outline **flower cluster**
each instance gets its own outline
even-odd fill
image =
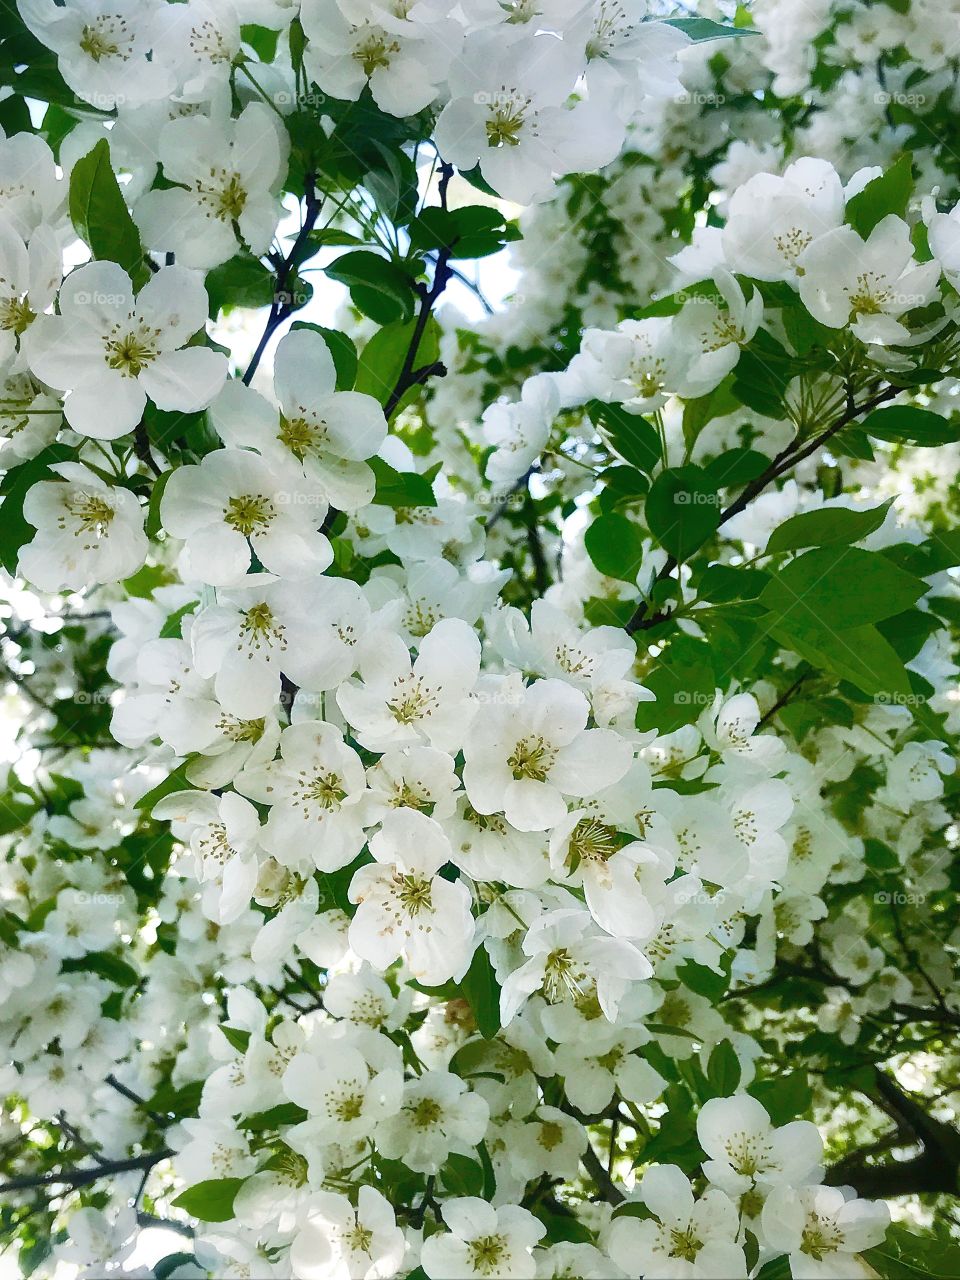
[[[23,1267],[76,1263],[91,1277],[121,1266],[157,1225],[171,1224],[189,1248],[157,1263],[157,1280],[619,1276],[852,1278],[885,1271],[890,1197],[955,1187],[951,1086],[959,989],[950,898],[956,831],[957,544],[952,481],[897,499],[897,477],[952,456],[960,334],[960,191],[939,148],[912,154],[895,111],[862,154],[840,156],[841,59],[859,84],[872,47],[889,56],[893,86],[949,63],[930,9],[757,1],[757,13],[660,20],[638,4],[224,0],[169,3],[21,0],[9,76],[47,114],[0,139],[0,449],[9,717],[22,756],[0,795],[0,1178]],[[518,239],[518,304],[471,328],[440,296],[472,285],[468,266]],[[798,96],[765,131],[756,119],[764,92],[784,99],[813,85],[831,100],[808,113]],[[741,143],[719,142],[713,108],[752,122]],[[645,242],[605,271],[628,228]],[[887,1249],[916,1250],[895,1226]],[[19,49],[44,59],[35,81]]]

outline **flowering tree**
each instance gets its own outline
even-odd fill
[[[958,1275],[956,782],[960,299],[960,162],[955,152],[958,5],[937,0],[758,0],[673,16],[630,2],[239,0],[21,0],[0,41],[0,558],[5,569],[5,741],[13,761],[0,796],[0,1234],[24,1275],[450,1280],[462,1277],[824,1278]],[[484,294],[507,255],[517,277],[503,306]]]

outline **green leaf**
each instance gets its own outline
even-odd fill
[[[764,1105],[775,1125],[782,1125],[792,1120],[805,1117],[809,1114],[813,1101],[813,1093],[805,1071],[800,1070],[787,1073],[774,1079],[758,1081],[750,1085],[748,1092]]]
[[[485,947],[481,945],[476,950],[467,973],[460,984],[460,988],[472,1011],[480,1034],[486,1039],[492,1039],[500,1031],[500,988]]]
[[[714,1047],[709,1056],[707,1071],[707,1078],[715,1096],[726,1097],[735,1093],[740,1083],[741,1069],[738,1057],[730,1041],[725,1039]]]
[[[108,952],[92,952],[82,957],[62,960],[61,968],[67,972],[86,972],[93,973],[123,988],[139,985],[140,976],[134,968],[118,957]]]
[[[771,616],[766,628],[771,636],[786,647],[792,649],[816,668],[833,673],[837,678],[848,681],[869,696],[889,698],[909,697],[913,691],[902,661],[894,649],[874,626],[849,627],[839,631],[802,623],[796,618],[777,620]]]
[[[160,505],[164,490],[174,469],[167,469],[155,480],[150,493],[145,523],[145,530],[148,536],[155,539],[162,528],[160,517]]]
[[[129,213],[111,164],[109,144],[106,138],[101,138],[91,151],[77,161],[71,172],[69,190],[69,211],[72,224],[77,234],[89,247],[94,258],[116,262],[127,271],[136,284],[146,278],[139,232]]]
[[[674,636],[652,670],[643,677],[643,685],[655,695],[656,701],[639,702],[636,714],[636,727],[644,732],[655,729],[666,735],[695,720],[713,703],[716,683],[709,644],[680,633]]]
[[[846,221],[865,240],[881,220],[892,213],[904,218],[913,185],[911,157],[906,153],[887,171],[871,181],[856,195],[849,200],[846,207]]]
[[[861,541],[883,524],[890,506],[888,502],[867,511],[858,511],[841,507],[829,507],[802,513],[787,520],[771,534],[766,547],[768,553],[783,552],[809,547],[819,547],[836,544],[849,544]]]
[[[865,432],[877,439],[923,447],[933,447],[956,442],[960,437],[960,427],[939,414],[913,406],[895,405],[875,410],[867,416],[862,425]]]
[[[198,1265],[195,1254],[182,1251],[167,1255],[153,1265],[153,1275],[156,1280],[167,1280],[170,1275],[182,1266],[189,1265],[196,1269]]]
[[[459,1197],[482,1195],[484,1184],[484,1172],[481,1164],[470,1157],[455,1152],[450,1154],[440,1170],[439,1175],[443,1189],[451,1195]]]
[[[955,1241],[931,1235],[920,1235],[900,1223],[893,1223],[888,1229],[886,1238],[882,1244],[866,1250],[861,1255],[884,1280],[929,1280],[934,1277],[949,1278],[960,1276],[960,1248]]]
[[[462,207],[449,211],[434,206],[424,209],[410,225],[411,246],[418,252],[441,251],[446,250],[452,259],[475,259],[497,252],[508,242],[520,238],[519,230],[497,210],[486,206],[477,205]]]
[[[676,969],[676,976],[691,990],[714,1003],[726,992],[729,984],[729,962],[726,972],[718,973],[708,967],[688,959]]]
[[[276,1105],[266,1111],[255,1113],[242,1119],[239,1123],[243,1129],[258,1132],[279,1129],[285,1126],[301,1123],[308,1118],[308,1112],[297,1104],[290,1102],[284,1102]]]
[[[638,525],[622,514],[612,512],[596,518],[586,531],[584,541],[587,552],[593,564],[601,574],[635,584],[640,569],[644,551],[642,531]]]
[[[220,1030],[229,1043],[234,1048],[240,1053],[245,1054],[249,1045],[251,1031],[222,1024],[220,1024]]]
[[[136,803],[135,807],[148,813],[165,796],[179,791],[193,789],[187,777],[187,772],[191,763],[195,756],[191,755],[175,769],[160,783],[142,796]]]
[[[195,612],[198,607],[199,601],[191,601],[176,610],[167,617],[161,629],[159,638],[164,639],[172,638],[179,639],[182,635],[182,622],[185,617]]]
[[[718,23],[706,18],[697,18],[673,18],[665,19],[665,25],[673,26],[688,35],[692,41],[696,42],[760,34],[755,29],[739,26],[732,26]]]
[[[599,477],[604,486],[597,497],[601,512],[608,513],[621,504],[635,504],[648,493],[650,483],[646,476],[636,468],[624,465],[618,465],[605,469]]]
[[[738,447],[725,452],[704,465],[704,470],[710,481],[718,490],[726,488],[744,485],[759,477],[770,464],[770,458],[754,449]]]
[[[385,405],[397,383],[416,332],[416,321],[398,322],[384,326],[366,344],[360,354],[355,389],[371,395]],[[426,325],[413,360],[413,368],[435,361],[439,353],[439,330],[436,321],[432,316]],[[417,387],[410,392],[411,397],[419,393]],[[400,403],[398,410],[407,402],[405,397]]]
[[[329,277],[346,285],[349,289],[354,304],[361,312],[382,325],[409,318],[412,314],[414,297],[410,278],[394,263],[378,254],[365,250],[359,250],[341,256],[324,270]]]
[[[787,1255],[783,1255],[765,1263],[757,1273],[756,1280],[791,1280],[792,1273]]]
[[[645,516],[651,532],[658,542],[679,561],[685,560],[715,532],[719,524],[720,504],[718,493],[706,472],[697,465],[665,469],[654,481],[645,505]]]
[[[171,1202],[173,1206],[180,1208],[203,1222],[220,1222],[227,1221],[233,1217],[233,1206],[236,1195],[245,1180],[240,1178],[227,1178],[202,1181],[187,1189]]]
[[[336,371],[336,388],[337,392],[353,389],[357,374],[358,364],[358,356],[355,344],[348,335],[338,330],[330,329],[310,322],[298,321],[291,324],[291,330],[307,330],[320,334],[329,349]]]
[[[655,427],[640,415],[629,412],[620,405],[591,401],[587,406],[588,413],[594,424],[603,429],[613,448],[624,460],[643,472],[650,473],[661,461],[661,442]]]
[[[220,311],[240,307],[255,309],[272,305],[274,298],[276,281],[273,271],[253,255],[244,252],[237,255],[206,273],[205,282],[210,304],[209,311],[211,319],[216,319]]]
[[[415,507],[433,507],[438,505],[431,485],[425,476],[411,472],[398,472],[377,456],[368,460],[376,478],[376,488],[373,503],[400,509]]]
[[[898,567],[883,555],[861,549],[835,545],[816,549],[805,553],[771,574],[771,580],[760,596],[760,601],[783,622],[790,618],[792,624],[804,627],[835,629],[858,628],[908,609],[927,591],[926,584]]]

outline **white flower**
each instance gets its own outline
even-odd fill
[[[771,1186],[797,1184],[818,1176],[822,1157],[822,1143],[817,1127],[807,1121],[794,1121],[775,1129],[763,1105],[745,1093],[730,1097],[709,1099],[702,1107],[697,1119],[697,1133],[700,1144],[709,1157],[703,1164],[704,1173],[711,1183],[733,1195],[741,1195],[755,1184],[765,1190]]]
[[[12,373],[5,377],[0,374],[0,468],[7,469],[35,457],[55,441],[62,422],[62,410],[58,399],[40,388],[38,383],[27,373]]]
[[[0,140],[0,214],[24,241],[28,242],[35,229],[43,222],[56,223],[61,202],[66,194],[65,187],[58,178],[55,159],[47,141],[33,134],[24,132]]]
[[[227,793],[220,797],[196,791],[181,791],[165,797],[154,807],[153,816],[161,820],[169,820],[174,834],[188,842],[197,862],[197,878],[209,887],[204,896],[204,907],[208,916],[222,924],[236,919],[248,906],[257,880],[260,843],[260,824],[256,809],[248,801],[233,793]]]
[[[537,1273],[532,1251],[545,1232],[543,1224],[528,1211],[512,1204],[497,1208],[477,1197],[463,1197],[444,1202],[442,1213],[449,1232],[431,1236],[424,1242],[421,1252],[422,1267],[432,1280],[470,1280],[493,1277],[509,1277],[513,1280],[531,1280]]]
[[[346,1196],[329,1192],[318,1192],[311,1196],[299,1216],[297,1230],[291,1245],[289,1259],[294,1280],[389,1280],[400,1268],[405,1250],[404,1234],[397,1225],[394,1210],[382,1194],[370,1185],[360,1185],[356,1208]]]
[[[761,1219],[764,1242],[770,1247],[788,1254],[791,1272],[795,1280],[856,1280],[869,1274],[869,1268],[855,1255],[882,1242],[890,1221],[889,1211],[885,1203],[854,1199],[850,1190],[833,1187],[810,1186],[797,1188],[780,1187],[771,1192],[763,1208]]]
[[[706,743],[723,757],[724,762],[737,768],[767,774],[774,772],[785,754],[785,745],[774,734],[756,734],[762,720],[756,699],[752,694],[740,693],[725,699],[718,696],[713,706],[700,717],[698,725]]]
[[[280,406],[279,414],[262,396],[235,380],[229,382],[211,407],[211,421],[226,444],[255,448],[267,459],[294,462],[321,483],[330,502],[341,510],[355,510],[371,502],[375,489],[374,473],[364,460],[376,454],[386,437],[387,425],[381,406],[372,396],[352,391],[336,392],[336,370],[328,346],[320,335],[304,329],[289,333],[278,345],[274,363],[274,383]]]
[[[755,336],[763,314],[763,300],[758,291],[753,290],[748,302],[737,280],[726,270],[717,268],[712,276],[725,305],[721,307],[709,298],[689,297],[674,320],[673,341],[691,352],[691,359],[678,390],[685,397],[700,397],[713,390],[738,363],[741,349]]]
[[[481,815],[502,812],[513,826],[526,831],[546,830],[566,817],[565,795],[588,795],[621,779],[632,761],[632,746],[613,731],[586,728],[590,707],[584,695],[563,681],[547,678],[525,688],[517,676],[504,681],[498,703],[481,707],[464,741],[464,783],[470,803]]]
[[[472,709],[467,696],[477,680],[481,649],[474,629],[458,619],[445,619],[436,624],[420,642],[418,656],[412,662],[406,644],[395,634],[384,635],[376,648],[368,647],[361,657],[361,681],[346,681],[337,691],[338,706],[363,746],[379,752],[394,744],[420,741],[425,736],[431,744],[442,749],[461,742],[464,724]]]
[[[445,1071],[430,1070],[408,1081],[404,1087],[401,1108],[378,1128],[376,1142],[380,1153],[390,1159],[401,1159],[408,1168],[419,1173],[436,1174],[452,1151],[473,1156],[476,1145],[483,1140],[489,1120],[489,1105],[459,1077]]]
[[[238,790],[258,802],[272,806],[262,836],[264,845],[283,866],[298,866],[308,860],[324,871],[333,871],[351,863],[363,847],[362,804],[364,797],[364,770],[358,754],[344,743],[341,731],[334,725],[316,721],[304,721],[287,727],[280,736],[280,759],[241,773],[234,782]]]
[[[161,131],[157,148],[167,182],[177,185],[145,193],[133,209],[145,248],[174,254],[183,267],[207,269],[223,264],[239,250],[238,235],[255,256],[267,252],[282,211],[275,189],[286,173],[289,137],[274,111],[260,103],[250,103],[234,121],[220,122],[199,114],[171,120]]]
[[[200,464],[177,467],[165,487],[160,504],[161,521],[167,532],[186,541],[182,562],[184,577],[214,585],[235,585],[243,578],[251,562],[251,549],[268,571],[296,580],[323,572],[333,557],[328,539],[317,530],[326,512],[326,503],[319,491],[291,469],[283,472],[275,470],[255,454],[238,449],[223,449],[207,454]]]
[[[350,1043],[334,1039],[327,1034],[322,1037],[316,1036],[292,1060],[284,1072],[283,1088],[287,1097],[308,1111],[310,1119],[304,1123],[309,1126],[312,1137],[321,1142],[350,1142],[370,1136],[386,1118],[396,1113],[400,1105],[403,1080],[398,1057],[394,1061],[392,1054],[376,1064],[369,1062],[359,1048]]]
[[[833,165],[826,161],[804,157],[790,164],[781,177],[767,173],[756,174],[734,192],[730,200],[727,221],[723,231],[723,246],[729,270],[760,280],[785,280],[795,284],[797,280],[797,260],[805,248],[817,237],[840,226],[844,211],[844,193],[841,181]]]
[[[878,222],[865,242],[850,226],[839,227],[814,240],[798,259],[800,297],[815,319],[834,329],[849,325],[854,334],[867,344],[894,345],[910,340],[910,330],[899,318],[912,309],[922,307],[938,296],[939,262],[918,263],[914,258],[909,225],[892,213]]]
[[[495,447],[487,460],[485,474],[493,485],[506,488],[526,473],[546,446],[552,426],[560,407],[560,399],[556,379],[549,375],[536,375],[524,381],[519,403],[497,402],[482,413],[485,439]]]
[[[614,1218],[607,1235],[607,1250],[628,1275],[641,1274],[671,1280],[745,1280],[747,1273],[745,1256],[737,1241],[740,1223],[737,1205],[722,1191],[712,1187],[696,1202],[688,1179],[676,1165],[663,1165],[647,1169],[640,1184],[640,1197],[656,1217],[643,1220],[627,1215]]]
[[[61,282],[62,272],[60,248],[54,233],[49,227],[42,225],[33,232],[28,247],[7,219],[0,218],[0,369],[14,361],[22,336],[38,315],[51,305]]]
[[[336,98],[356,101],[367,84],[375,103],[386,113],[401,117],[414,115],[434,101],[458,42],[460,29],[455,22],[423,23],[409,19],[407,6],[381,6],[362,0],[306,0],[301,9],[301,18],[308,41],[305,56],[306,71],[319,87]]]
[[[119,104],[131,105],[167,96],[173,89],[173,78],[168,69],[147,57],[160,20],[159,11],[147,11],[135,0],[69,0],[64,4],[57,4],[52,0],[20,0],[19,9],[26,24],[41,42],[57,54],[59,69],[68,86],[84,101],[105,112]]]
[[[522,952],[529,958],[506,978],[501,988],[501,1022],[504,1027],[512,1021],[528,997],[539,990],[550,1003],[569,1002],[587,1007],[596,998],[607,1019],[615,1021],[620,1000],[632,982],[650,977],[653,971],[648,961],[630,942],[600,934],[587,911],[574,909],[544,912],[528,929],[522,940]]]
[[[621,835],[617,829],[582,808],[574,810],[558,823],[551,834],[550,855],[555,878],[562,879],[568,875],[573,883],[582,884],[587,905],[598,924],[609,933],[641,942],[652,939],[662,923],[661,903],[666,896],[666,879],[675,870],[671,859],[660,850]]]
[[[634,1051],[649,1040],[649,1034],[642,1029],[624,1031],[601,1024],[599,1029],[591,1032],[589,1040],[558,1045],[556,1053],[556,1071],[564,1080],[565,1093],[576,1108],[587,1115],[597,1115],[608,1106],[615,1092],[634,1104],[651,1104],[660,1097],[667,1083],[652,1065]]]
[[[498,31],[484,31],[468,37],[461,56],[455,59],[448,76],[451,97],[434,126],[434,140],[443,159],[466,171],[479,164],[483,177],[503,197],[523,204],[542,199],[553,190],[553,174],[602,165],[615,157],[623,138],[623,127],[615,114],[594,103],[582,103],[570,111],[561,107],[574,87],[580,61],[575,49],[564,41],[536,35],[505,42]]]
[[[111,487],[85,467],[76,463],[57,463],[51,468],[61,479],[33,484],[24,501],[23,516],[37,531],[32,541],[20,548],[19,572],[38,589],[53,592],[66,588],[77,590],[94,583],[116,582],[133,574],[143,564],[148,548],[141,508],[134,494],[122,487]]]
[[[136,428],[149,397],[159,409],[191,412],[205,408],[222,386],[228,368],[225,356],[204,346],[186,346],[190,338],[205,327],[208,303],[201,276],[177,266],[163,267],[151,277],[134,300],[130,277],[117,263],[93,262],[73,271],[64,282],[59,295],[60,315],[42,315],[30,328],[25,350],[31,370],[47,384],[67,392],[63,413],[70,426],[81,434],[104,440],[114,439]]]
[[[205,679],[212,679],[218,700],[228,713],[247,719],[263,715],[276,704],[280,690],[281,669],[287,671],[298,665],[296,655],[312,645],[314,631],[309,615],[310,592],[306,595],[268,574],[247,574],[236,587],[218,589],[216,603],[200,610],[194,617],[189,637],[198,674]]]
[[[349,897],[359,907],[350,926],[350,944],[354,952],[382,971],[401,955],[409,969],[424,985],[436,985],[452,977],[459,979],[468,967],[474,951],[474,923],[471,913],[469,891],[462,880],[451,881],[435,873],[450,860],[450,844],[440,824],[415,810],[403,808],[387,813],[380,831],[368,843],[377,862],[360,868],[350,882]]]

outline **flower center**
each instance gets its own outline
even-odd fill
[[[156,359],[159,354],[155,340],[159,330],[150,331],[141,325],[136,330],[108,338],[105,344],[105,359],[109,368],[120,371],[124,376],[137,377],[141,371]]]
[[[247,494],[229,498],[223,516],[225,522],[246,537],[262,532],[269,527],[276,514],[272,500],[262,495],[251,495]]]
[[[429,688],[425,686],[421,677],[411,674],[399,677],[394,682],[394,694],[386,703],[388,710],[398,723],[408,725],[431,713],[439,706],[439,701]]]
[[[391,56],[399,52],[400,48],[398,41],[389,41],[382,32],[371,32],[354,47],[352,54],[353,59],[361,65],[364,75],[369,78],[378,69],[389,67]]]
[[[80,49],[98,64],[102,59],[120,55],[120,42],[126,38],[126,22],[118,15],[113,16],[103,15],[93,24],[88,24],[83,27],[79,44]]]
[[[271,648],[276,642],[282,650],[288,646],[284,635],[284,627],[277,622],[269,606],[264,602],[260,602],[243,613],[240,628],[240,649],[245,642],[249,646],[248,657],[252,657],[254,652],[259,650],[264,646]]]
[[[874,315],[882,312],[885,305],[891,301],[893,294],[885,277],[875,272],[864,272],[857,276],[856,287],[853,291],[847,291],[850,306],[855,315]]]
[[[439,1103],[433,1098],[426,1097],[417,1101],[413,1106],[406,1108],[410,1117],[411,1123],[418,1129],[427,1129],[437,1125],[442,1116],[442,1109]]]
[[[815,1216],[803,1229],[800,1251],[821,1262],[825,1255],[836,1252],[844,1237],[834,1222]]]
[[[432,911],[432,885],[430,879],[411,873],[405,875],[397,874],[395,878],[395,893],[400,904],[407,914],[412,917],[416,916],[422,911]]]
[[[74,536],[79,536],[84,533],[92,533],[99,538],[105,535],[115,516],[115,511],[104,499],[82,492],[78,492],[71,495],[66,501],[65,506],[70,516],[77,526],[74,530]],[[65,525],[65,521],[63,517],[57,522],[62,529]]]
[[[490,1235],[476,1238],[468,1244],[468,1252],[474,1271],[481,1275],[490,1276],[496,1274],[499,1265],[506,1252],[506,1242],[503,1236],[497,1235]]]
[[[18,336],[23,333],[36,317],[25,296],[23,298],[9,297],[0,302],[0,329],[11,331]]]
[[[344,1233],[343,1238],[348,1250],[370,1254],[373,1240],[373,1231],[357,1222],[352,1228]]]
[[[682,1258],[691,1262],[695,1261],[698,1254],[702,1247],[702,1243],[694,1234],[692,1228],[688,1225],[684,1230],[671,1229],[670,1236],[671,1245],[670,1252],[671,1256]]]
[[[556,751],[548,746],[542,737],[537,736],[524,739],[517,743],[512,754],[506,760],[515,780],[526,779],[544,783],[556,758]]]
[[[247,199],[247,193],[242,185],[238,174],[227,170],[211,168],[208,180],[197,180],[196,189],[201,201],[210,211],[208,215],[224,222],[234,221],[243,213]]]
[[[317,446],[326,436],[326,423],[311,423],[302,417],[291,419],[281,416],[277,439],[302,462],[309,451]]]
[[[487,118],[485,122],[485,129],[488,147],[519,146],[526,119],[526,114],[531,104],[531,99],[517,90],[501,86],[498,92],[493,94],[487,108]]]
[[[594,818],[583,818],[578,823],[570,837],[568,861],[572,872],[581,861],[604,863],[623,845],[623,840],[616,829]]]

